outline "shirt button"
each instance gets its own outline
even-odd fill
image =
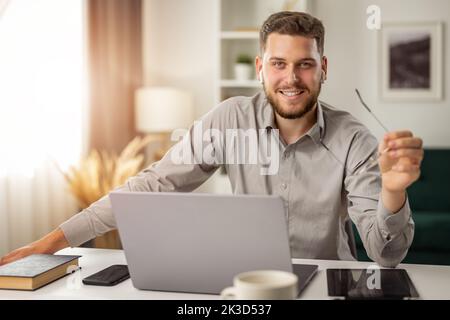
[[[285,190],[287,188],[287,184],[286,183],[282,183],[281,185],[281,189]]]
[[[288,158],[290,155],[290,153],[289,152],[285,152],[284,154],[284,158]]]

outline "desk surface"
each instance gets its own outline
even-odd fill
[[[168,292],[146,291],[135,289],[129,279],[113,287],[84,286],[80,280],[112,264],[127,264],[122,250],[91,249],[83,248],[68,248],[58,252],[57,254],[82,255],[80,262],[81,270],[33,292],[5,290],[0,290],[0,299],[106,299],[183,299],[187,300],[194,299],[219,299],[218,295],[192,294]],[[422,299],[450,299],[450,266],[417,265],[409,264],[402,264],[398,267],[407,270]],[[323,260],[293,259],[293,263],[319,264],[319,271],[302,294],[299,299],[329,299],[327,293],[326,268],[365,268],[371,264],[366,262]]]

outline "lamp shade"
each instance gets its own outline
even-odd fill
[[[186,91],[168,87],[144,87],[139,89],[135,93],[135,115],[136,127],[138,131],[150,133],[155,132],[170,132],[179,128],[187,128],[193,123],[193,95]]]

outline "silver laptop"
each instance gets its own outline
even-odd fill
[[[110,198],[133,284],[137,289],[217,294],[224,288],[232,285],[233,277],[240,272],[262,269],[274,269],[293,272],[284,207],[281,198],[274,196],[242,195],[221,195],[186,193],[111,192]],[[317,266],[297,266],[302,267],[299,284],[299,293],[317,270]]]

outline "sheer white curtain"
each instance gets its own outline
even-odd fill
[[[11,0],[0,0],[0,17],[1,17],[3,12],[6,8],[10,1]]]
[[[83,0],[62,1],[58,0],[0,0],[0,255],[35,240],[54,228],[77,211],[76,205],[66,186],[62,176],[55,165],[58,164],[63,170],[78,161],[84,147],[85,100],[84,7]]]

